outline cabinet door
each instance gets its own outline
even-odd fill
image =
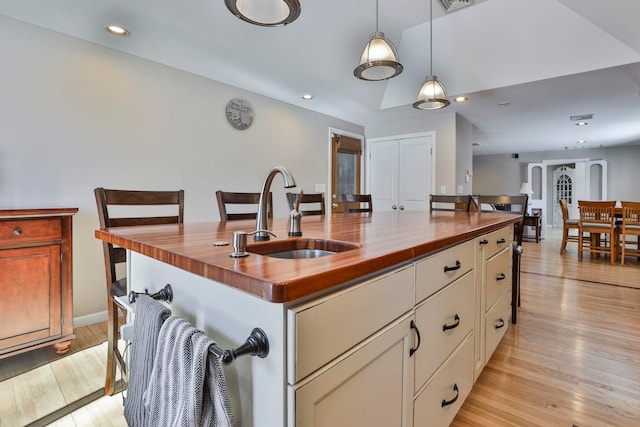
[[[295,426],[334,427],[338,426],[361,427],[412,426],[413,362],[409,356],[413,335],[409,325],[414,316],[408,315],[391,324],[322,372],[308,381],[290,388],[295,409]]]
[[[61,334],[60,245],[55,245],[38,247],[6,250],[0,250],[0,313],[2,317],[0,324],[0,348],[2,353],[6,349]]]

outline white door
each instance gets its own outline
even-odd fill
[[[370,151],[368,172],[369,176],[369,191],[372,195],[374,210],[388,211],[393,210],[428,210],[428,197],[432,190],[433,160],[433,135],[408,138],[376,141],[370,143]]]
[[[553,196],[552,200],[553,208],[553,228],[563,228],[563,222],[562,213],[559,206],[559,200],[562,199],[566,200],[569,213],[571,218],[576,218],[575,211],[575,206],[577,206],[575,202],[576,190],[575,186],[576,182],[576,176],[575,169],[566,165],[562,165],[553,171]]]

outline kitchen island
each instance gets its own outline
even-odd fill
[[[316,425],[425,425],[427,416],[431,425],[446,424],[455,414],[506,327],[510,310],[510,260],[513,226],[519,216],[508,213],[472,214],[448,212],[375,212],[371,214],[339,214],[302,218],[303,238],[352,243],[351,249],[315,259],[282,259],[256,253],[288,239],[288,218],[274,218],[268,228],[278,236],[269,242],[249,243],[247,257],[231,258],[231,246],[214,246],[215,242],[232,241],[233,231],[254,231],[255,221],[241,221],[117,228],[96,231],[96,237],[128,249],[128,275],[131,288],[153,292],[170,282],[174,292],[172,311],[192,322],[225,348],[238,347],[255,326],[265,331],[270,342],[267,358],[243,357],[224,368],[239,426]],[[431,340],[428,324],[434,321],[447,341],[440,345]],[[434,400],[445,411],[440,415],[434,414],[428,403],[432,393],[445,393]],[[496,325],[497,341],[491,338],[485,321]],[[450,373],[464,377],[448,385]],[[489,269],[497,279],[486,281]],[[436,390],[444,380],[443,391]]]

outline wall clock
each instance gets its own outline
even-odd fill
[[[249,102],[243,99],[235,98],[228,101],[226,105],[226,116],[229,123],[235,128],[239,130],[245,130],[251,126],[253,119],[253,110]]]

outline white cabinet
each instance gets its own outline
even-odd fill
[[[476,329],[474,356],[474,379],[478,377],[508,328],[511,316],[512,262],[513,226],[508,226],[476,238],[477,261],[476,268],[476,317],[475,321]]]
[[[432,155],[433,137],[429,135],[412,138],[371,142],[369,146],[370,151],[368,173],[369,171],[369,191],[372,195],[374,210],[426,210],[428,206],[428,197],[432,190],[433,157]]]

